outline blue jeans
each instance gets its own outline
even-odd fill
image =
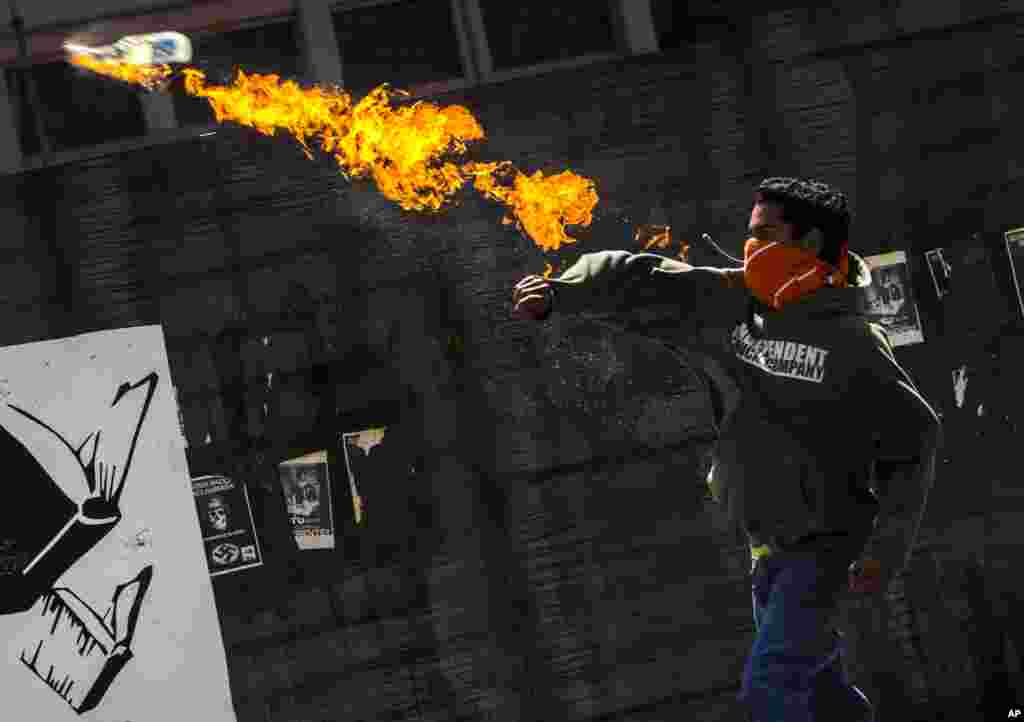
[[[841,593],[847,583],[848,566],[854,557],[849,551],[801,549],[777,552],[756,562],[752,576],[753,607],[756,637],[751,654],[746,663],[740,700],[746,704],[754,722],[874,722],[873,707],[861,692],[849,683],[842,669],[841,659],[844,643],[838,631],[829,626]]]

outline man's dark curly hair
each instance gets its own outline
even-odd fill
[[[822,182],[788,177],[771,177],[762,181],[756,189],[755,201],[778,203],[782,208],[782,215],[785,222],[793,224],[796,236],[801,237],[813,228],[819,228],[824,238],[824,247],[821,254],[822,259],[833,264],[837,263],[841,244],[847,240],[852,217],[847,198],[842,192]]]

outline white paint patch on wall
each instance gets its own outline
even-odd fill
[[[960,368],[952,371],[953,383],[956,404],[958,408],[962,408],[964,404],[968,380],[967,377],[967,367],[963,364]]]

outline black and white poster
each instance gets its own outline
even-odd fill
[[[246,486],[227,476],[211,475],[193,478],[192,487],[210,574],[216,576],[259,566],[263,563],[262,556],[249,502]]]
[[[223,642],[201,541],[162,330],[158,325],[102,332],[0,349],[0,448],[7,473],[5,502],[0,509],[0,637],[6,641],[6,664],[0,666],[0,694],[5,708],[18,718],[59,722],[83,718],[98,721],[203,719],[213,722],[234,722]]]
[[[298,547],[302,550],[315,549],[333,549],[335,545],[334,520],[331,504],[331,491],[327,452],[321,451],[279,463],[279,475],[288,511]]]
[[[1024,298],[1021,291],[1021,283],[1024,278],[1024,234],[1024,228],[1018,228],[1004,232],[1004,239],[1011,271],[1013,286],[1021,316],[1024,317]]]
[[[885,329],[893,347],[923,342],[924,338],[921,321],[913,291],[909,264],[904,251],[895,251],[864,258],[871,270],[872,284],[864,289],[864,300],[866,307],[861,310],[871,321],[879,324]]]
[[[341,434],[341,448],[344,459],[349,482],[349,487],[356,524],[362,524],[366,512],[362,497],[359,491],[360,484],[370,482],[381,475],[373,468],[381,466],[381,457],[387,453],[384,447],[386,432],[386,427],[378,427]],[[376,455],[372,455],[376,449]]]

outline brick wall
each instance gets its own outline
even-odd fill
[[[583,251],[633,247],[631,228],[663,213],[685,237],[707,231],[738,255],[751,185],[764,173],[795,173],[835,182],[849,191],[858,212],[854,244],[865,254],[900,248],[911,254],[927,343],[897,351],[948,425],[942,467],[903,599],[879,607],[851,601],[842,610],[853,649],[849,669],[889,720],[973,707],[1020,683],[1020,567],[1013,554],[1022,510],[1013,446],[1018,420],[1015,371],[1022,357],[1000,233],[1022,223],[1018,213],[1020,85],[1019,7],[993,1],[965,16],[959,5],[883,3],[861,17],[795,8],[755,18],[743,43],[707,35],[685,50],[483,87],[436,99],[470,106],[489,133],[480,155],[513,161],[524,170],[571,168],[596,180],[601,201],[594,226],[579,231],[580,243],[546,256],[501,222],[502,210],[472,196],[438,218],[406,214],[364,184],[346,182],[328,159],[307,160],[293,142],[224,126],[217,135],[4,179],[3,344],[139,323],[164,323],[194,473],[231,472],[248,483],[267,559],[263,568],[214,581],[239,720],[585,720],[742,719],[733,698],[751,636],[746,549],[701,488],[712,430],[710,397],[697,370],[713,374],[697,317],[668,322],[655,338],[589,320],[558,318],[538,327],[508,319],[510,287],[523,274],[570,263]],[[359,529],[343,513],[338,550],[299,553],[293,545],[272,468],[287,455],[335,445],[337,432],[383,422],[400,442],[390,478],[370,482],[371,523]],[[941,305],[933,296],[921,253],[943,246],[954,263],[955,294]],[[964,364],[970,369],[966,402],[956,407],[949,373]],[[695,244],[697,263],[722,262]]]

